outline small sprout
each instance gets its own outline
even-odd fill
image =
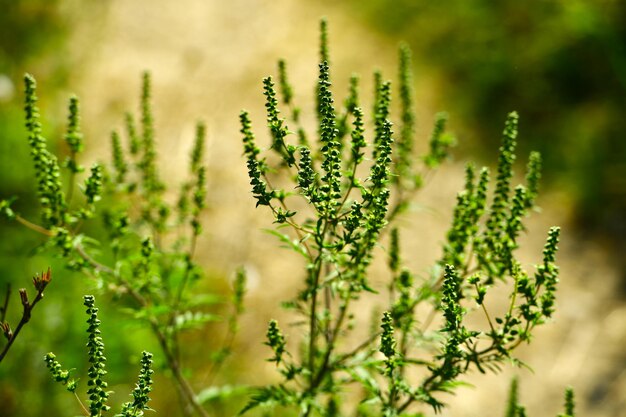
[[[6,339],[10,341],[13,337],[13,333],[10,324],[7,322],[0,322],[0,328],[2,329],[4,336],[5,334]]]

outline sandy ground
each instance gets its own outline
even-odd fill
[[[260,230],[271,226],[269,213],[254,209],[240,147],[238,115],[241,108],[250,109],[259,137],[265,137],[261,78],[275,72],[277,58],[287,58],[298,103],[311,103],[316,72],[319,16],[329,17],[333,74],[341,99],[351,71],[361,72],[368,92],[373,68],[382,68],[386,76],[393,79],[397,40],[381,39],[331,6],[293,0],[169,1],[108,1],[108,7],[85,21],[76,13],[77,29],[71,43],[69,58],[74,62],[71,90],[83,98],[83,116],[93,160],[108,152],[97,144],[107,144],[110,128],[121,128],[123,111],[137,109],[141,71],[152,71],[157,137],[163,176],[174,183],[183,178],[196,120],[207,122],[209,141],[207,162],[210,168],[210,208],[202,243],[202,263],[215,270],[229,271],[244,263],[252,272],[249,313],[244,322],[245,341],[238,343],[239,352],[250,356],[242,360],[242,368],[266,354],[260,340],[265,329],[258,326],[259,321],[281,314],[277,303],[290,297],[299,286],[298,260],[287,251],[276,252],[277,241]],[[626,384],[626,356],[620,347],[626,342],[626,307],[615,304],[616,274],[598,243],[577,240],[568,227],[567,197],[552,192],[540,202],[545,210],[532,218],[522,258],[528,267],[539,260],[547,228],[555,222],[564,226],[560,257],[562,277],[556,320],[538,331],[531,347],[523,349],[522,356],[536,371],[506,369],[505,376],[471,375],[470,380],[477,388],[461,389],[456,397],[450,397],[451,407],[442,416],[502,416],[510,374],[521,374],[521,395],[530,416],[550,416],[558,414],[564,387],[571,384],[579,394],[580,414],[591,417],[624,415]],[[404,254],[413,270],[423,273],[440,253],[439,245],[448,224],[455,193],[462,185],[462,161],[446,166],[419,196],[417,208],[401,220],[411,238],[405,243]],[[429,98],[437,93],[427,76],[419,78],[417,95],[420,137],[426,139],[434,113]],[[256,378],[262,380],[265,374],[261,371]]]

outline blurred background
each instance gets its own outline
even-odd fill
[[[257,359],[268,354],[262,343],[267,319],[282,314],[278,306],[299,288],[298,260],[260,229],[272,227],[269,213],[254,209],[241,153],[238,120],[239,109],[249,109],[258,133],[264,124],[261,78],[276,73],[276,60],[286,58],[297,101],[306,113],[312,111],[317,62],[319,17],[328,17],[335,89],[342,98],[351,72],[361,73],[366,89],[374,69],[381,69],[385,78],[396,79],[397,45],[404,40],[413,48],[417,89],[418,135],[426,143],[435,112],[446,109],[459,142],[452,164],[445,165],[419,197],[420,208],[401,219],[416,238],[406,243],[405,256],[413,270],[424,272],[437,259],[466,160],[494,166],[505,114],[514,109],[520,113],[519,166],[531,149],[541,150],[545,163],[540,212],[531,217],[521,257],[529,267],[539,260],[546,229],[554,223],[563,227],[560,255],[561,283],[555,320],[539,330],[533,343],[520,354],[534,370],[506,369],[504,375],[472,375],[469,380],[477,387],[461,389],[443,416],[502,416],[509,377],[519,373],[522,402],[528,405],[529,416],[557,415],[565,385],[576,388],[581,416],[619,416],[626,405],[626,264],[626,116],[626,10],[619,0],[516,1],[450,0],[439,2],[404,0],[291,1],[287,0],[177,1],[154,0],[83,2],[76,0],[0,0],[0,199],[17,196],[16,209],[26,217],[37,218],[34,181],[23,122],[22,74],[29,72],[37,78],[44,133],[55,152],[68,154],[63,142],[68,97],[73,93],[80,96],[86,144],[85,165],[94,160],[108,161],[109,131],[122,126],[124,111],[137,111],[141,71],[152,71],[157,139],[163,176],[175,183],[183,179],[197,119],[206,121],[208,134],[209,208],[201,241],[201,261],[212,281],[203,286],[226,292],[234,269],[245,264],[251,276],[248,309],[235,350],[238,360],[229,362],[217,383],[264,383],[272,376],[272,368]],[[41,250],[42,238],[16,224],[0,222],[0,288],[29,286],[31,275],[52,265],[55,279],[0,369],[0,416],[67,416],[79,414],[73,397],[52,382],[41,358],[53,350],[67,367],[85,369],[82,295],[98,291],[87,278],[64,269],[62,261]],[[136,373],[135,363],[142,348],[158,351],[157,345],[101,295],[100,303],[111,383],[119,401],[125,401]],[[176,397],[166,377],[158,377],[152,406],[162,415],[177,415]],[[209,330],[190,336],[199,345],[186,366],[203,370],[202,339],[218,337]],[[236,407],[214,404],[214,415],[231,415]],[[20,320],[14,293],[10,321]],[[240,407],[245,397],[232,399]]]

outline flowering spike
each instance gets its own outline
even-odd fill
[[[455,138],[451,135],[445,133],[448,116],[444,111],[436,114],[435,119],[435,123],[432,134],[431,134],[429,154],[425,158],[425,162],[430,168],[434,168],[440,165],[448,156],[451,147],[455,145]]]
[[[141,148],[141,142],[136,129],[135,121],[131,113],[126,113],[125,118],[125,127],[129,142],[129,147],[130,153],[134,156],[138,154]]]
[[[268,327],[267,334],[267,341],[265,344],[272,348],[274,355],[269,361],[272,362],[276,362],[277,365],[281,363],[283,354],[286,352],[286,344],[284,336],[279,328],[276,320],[271,320]]]
[[[320,62],[325,62],[330,63],[328,44],[328,23],[326,18],[322,18],[320,21]]]
[[[286,65],[286,61],[282,59],[278,61],[279,82],[280,88],[282,95],[282,100],[285,105],[291,105],[293,96],[293,88],[289,82],[288,79]]]
[[[340,185],[341,175],[341,164],[340,145],[337,139],[338,133],[336,126],[336,117],[333,102],[332,94],[330,90],[329,71],[329,67],[327,62],[322,62],[319,67],[319,81],[318,88],[320,104],[320,113],[322,117],[320,121],[320,137],[322,144],[322,153],[324,158],[322,164],[322,168],[325,173],[321,178],[322,184],[320,187],[320,197],[326,207],[327,215],[332,216],[337,208],[341,197]]]
[[[26,125],[29,143],[37,180],[39,200],[42,207],[42,215],[44,226],[48,227],[61,225],[65,222],[66,207],[65,196],[62,190],[60,171],[57,158],[48,151],[46,139],[42,135],[39,110],[37,106],[36,82],[32,75],[26,74],[24,79],[25,83],[25,103]]]
[[[150,400],[149,394],[152,390],[152,375],[154,371],[151,369],[152,365],[152,355],[150,352],[142,351],[141,368],[136,386],[131,395],[133,398],[133,402],[128,402],[123,404],[120,417],[140,417],[144,415],[144,410],[149,410],[147,404]]]
[[[527,166],[526,181],[526,185],[528,193],[526,204],[527,208],[531,208],[534,204],[534,202],[538,194],[539,186],[539,182],[541,178],[542,162],[542,158],[540,152],[531,152],[529,158]]]
[[[271,77],[268,77],[263,80],[264,92],[266,99],[267,122],[273,139],[272,145],[272,149],[281,155],[285,163],[289,166],[295,165],[295,160],[294,156],[295,148],[286,144],[284,139],[289,133],[287,128],[284,124],[284,120],[279,117],[280,112],[277,107],[278,103],[276,96],[275,86]]]
[[[113,166],[115,170],[116,174],[114,182],[118,184],[122,184],[125,182],[125,178],[128,171],[128,165],[124,157],[124,153],[119,136],[119,134],[115,131],[111,131],[111,143]]]
[[[385,123],[389,123],[389,116],[391,96],[391,83],[388,81],[379,83],[376,92],[375,112],[374,117],[375,129],[374,148],[373,157],[376,158],[378,154],[377,152],[384,135]]]
[[[515,160],[515,153],[518,122],[519,118],[517,112],[511,112],[507,117],[503,134],[502,144],[500,148],[497,177],[496,182],[496,187],[491,208],[491,214],[487,224],[488,228],[494,232],[501,229],[504,218],[504,210],[508,202],[510,190],[510,182],[513,175],[513,164]]]
[[[44,360],[55,381],[60,382],[63,386],[64,384],[69,392],[75,393],[77,386],[77,380],[71,378],[71,370],[63,370],[61,364],[56,360],[56,356],[52,352],[45,354]]]
[[[273,197],[273,193],[267,190],[267,185],[262,178],[265,165],[263,161],[259,161],[257,157],[260,152],[259,148],[255,145],[255,138],[251,128],[251,123],[249,115],[245,110],[240,113],[240,121],[242,127],[240,131],[243,135],[244,153],[247,159],[248,174],[250,178],[250,185],[252,185],[252,191],[254,196],[257,200],[257,206],[262,205],[269,205]]]
[[[200,168],[202,164],[202,160],[204,155],[205,146],[206,128],[204,122],[198,122],[196,126],[196,132],[194,144],[191,154],[191,173],[197,173]]]
[[[82,151],[84,146],[83,141],[83,135],[80,129],[79,99],[75,96],[71,96],[69,104],[69,108],[68,125],[65,140],[70,150],[70,155],[64,165],[73,173],[78,173],[82,171],[82,167],[79,166],[76,160],[76,155]]]
[[[570,387],[566,389],[565,394],[565,405],[564,403],[565,410],[565,414],[560,416],[561,417],[575,417],[575,404],[574,393],[573,389]]]
[[[143,152],[139,166],[142,174],[143,184],[148,194],[160,193],[164,188],[158,176],[156,165],[156,152],[154,134],[154,124],[151,105],[151,80],[150,73],[144,72],[142,81],[141,106],[141,125],[142,129],[141,146]]]
[[[402,44],[399,49],[399,92],[401,107],[401,114],[400,137],[397,144],[397,149],[396,164],[398,176],[394,177],[398,180],[409,175],[412,162],[412,158],[413,144],[415,132],[415,119],[416,119],[412,93],[413,85],[412,63],[411,50],[407,44]]]
[[[197,172],[197,177],[193,198],[192,218],[191,223],[194,236],[200,236],[202,229],[200,222],[200,213],[206,206],[206,196],[207,192],[206,187],[206,167],[200,167]]]
[[[102,166],[98,164],[94,164],[91,169],[91,173],[85,182],[85,190],[84,192],[87,199],[87,204],[93,204],[101,199],[102,189],[103,172]]]
[[[105,369],[106,358],[104,354],[104,345],[99,327],[101,322],[98,318],[98,308],[95,307],[95,298],[91,295],[84,295],[84,304],[87,308],[86,312],[88,316],[88,331],[88,340],[87,344],[88,350],[88,358],[90,365],[88,372],[89,381],[87,394],[89,398],[89,408],[92,416],[100,416],[102,411],[106,411],[110,408],[106,404],[109,394],[105,389],[109,386],[103,379],[107,372]]]

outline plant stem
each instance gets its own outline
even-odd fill
[[[25,302],[24,306],[24,310],[22,316],[18,325],[12,335],[8,340],[8,342],[0,354],[0,363],[4,359],[10,348],[20,332],[22,328],[30,319],[32,310],[33,310],[35,305],[43,298],[43,288],[38,291],[36,296],[32,303]]]
[[[53,233],[49,230],[43,227],[31,222],[28,220],[19,215],[15,216],[16,221],[17,221],[26,227],[39,233],[45,235],[49,237],[53,237]]]
[[[89,411],[85,406],[76,392],[74,390],[74,395],[79,404],[82,409],[84,414],[88,417],[90,416],[90,412]]]

